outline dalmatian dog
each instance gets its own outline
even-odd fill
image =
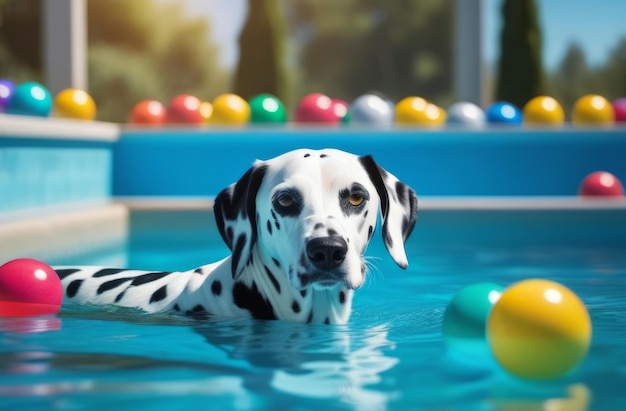
[[[220,235],[231,251],[231,255],[220,261],[184,272],[156,272],[96,267],[55,267],[62,282],[67,302],[135,307],[149,313],[172,311],[195,316],[228,317],[251,317],[257,319],[277,319],[308,323],[340,324],[349,321],[353,292],[363,285],[368,269],[364,254],[374,232],[380,209],[384,245],[397,265],[404,269],[408,264],[404,244],[414,227],[417,215],[417,198],[414,190],[380,167],[371,156],[360,156],[333,149],[315,150],[299,149],[266,161],[257,161],[239,180],[222,191],[215,199],[214,212]]]

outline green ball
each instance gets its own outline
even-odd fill
[[[497,284],[485,282],[473,284],[464,288],[453,297],[446,309],[444,316],[442,329],[444,338],[448,342],[466,339],[479,339],[484,340],[486,333],[486,323],[493,306],[498,300],[505,289]]]
[[[261,94],[252,98],[249,102],[251,112],[250,123],[285,123],[287,120],[286,110],[282,102],[275,96],[268,94]]]

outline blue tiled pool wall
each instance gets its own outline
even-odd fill
[[[125,129],[114,149],[113,194],[120,196],[212,196],[244,174],[255,159],[267,159],[296,148],[336,148],[359,154],[371,154],[385,168],[413,187],[423,196],[575,196],[580,182],[588,173],[600,170],[609,171],[626,182],[626,128],[602,129],[581,129],[567,128],[555,130],[503,129],[476,130],[418,130],[398,129],[390,130],[262,128],[238,130],[185,129]]]
[[[53,141],[43,141],[36,145],[29,141],[24,142],[0,137],[0,213],[18,211],[78,202],[103,203],[110,199],[112,191],[112,146],[100,144],[86,145],[82,143],[77,145],[63,145]]]

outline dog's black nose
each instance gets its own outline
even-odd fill
[[[341,236],[317,237],[309,241],[306,248],[308,257],[314,266],[322,270],[330,270],[338,267],[345,259],[348,249],[346,241]]]

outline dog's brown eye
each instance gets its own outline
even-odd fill
[[[350,195],[349,200],[350,204],[354,206],[357,206],[363,203],[364,199],[364,195],[363,197],[362,195],[357,193],[354,193]]]
[[[283,207],[290,207],[293,205],[294,201],[292,197],[288,195],[283,195],[278,199],[278,203]]]

